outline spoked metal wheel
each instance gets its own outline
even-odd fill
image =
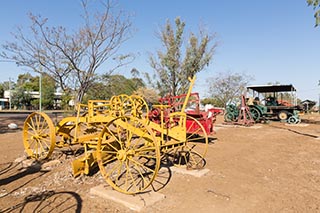
[[[101,173],[109,185],[118,191],[127,194],[134,194],[145,191],[155,178],[158,172],[160,165],[160,154],[159,145],[156,138],[150,128],[144,124],[141,120],[134,117],[120,117],[108,123],[100,135],[97,146],[97,160],[99,167]]]
[[[54,149],[55,145],[55,129],[52,121],[49,116],[44,113],[40,112],[35,112],[29,115],[24,123],[23,130],[23,141],[25,149],[28,155],[32,158],[39,160],[45,159],[49,157],[52,153]]]
[[[251,107],[250,110],[251,115],[254,121],[257,121],[255,122],[259,121],[260,117],[260,113],[258,109],[253,107]]]
[[[202,169],[205,165],[205,156],[207,152],[208,148],[208,137],[204,127],[199,121],[192,117],[187,116],[186,125],[186,140],[183,146],[176,147],[174,154],[174,164],[177,166],[185,166],[189,169]]]
[[[111,114],[116,117],[124,116],[130,114],[133,106],[133,103],[131,99],[128,95],[124,94],[120,94],[122,95],[114,96],[110,99],[110,102]]]
[[[146,118],[148,117],[149,109],[148,105],[145,100],[141,97],[137,95],[132,95],[129,97],[131,97],[133,104],[134,107],[132,111],[132,115],[135,117],[140,118]]]
[[[233,113],[229,112],[228,112],[224,115],[224,119],[226,122],[230,122],[235,121],[235,118]]]

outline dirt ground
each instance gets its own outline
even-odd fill
[[[214,143],[210,143],[206,160],[206,168],[210,170],[205,176],[199,178],[182,174],[168,172],[167,184],[157,192],[165,194],[165,199],[152,206],[145,208],[142,212],[266,212],[320,212],[320,138],[320,125],[312,123],[296,125],[288,125],[274,121],[267,124],[256,124],[252,127],[244,127],[229,125],[222,125],[222,117],[219,116],[215,127],[216,131]],[[5,119],[0,116],[0,212],[121,212],[131,212],[128,209],[112,202],[89,194],[90,188],[105,183],[99,172],[90,176],[83,176],[74,179],[71,174],[71,157],[57,151],[54,155],[56,159],[33,166],[33,162],[26,163],[22,141],[22,117]],[[18,124],[19,130],[8,130],[7,125],[12,121]]]

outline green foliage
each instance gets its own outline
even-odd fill
[[[224,103],[219,99],[215,98],[205,98],[200,101],[202,105],[205,105],[210,104],[217,107],[224,107]]]
[[[85,95],[82,101],[82,103],[87,103],[89,99],[90,100],[106,100],[110,99],[111,95],[110,97],[109,88],[104,83],[100,82],[96,82],[92,84],[92,85],[88,90],[88,91]]]
[[[217,73],[215,76],[208,79],[207,82],[209,85],[209,90],[210,98],[215,99],[221,108],[222,106],[220,105],[226,106],[227,102],[232,102],[239,98],[245,91],[247,84],[254,78],[250,76],[243,73],[238,73],[226,72],[224,73]]]
[[[54,107],[54,99],[55,95],[54,94],[56,90],[55,81],[48,75],[43,73],[41,81],[42,83],[42,105],[44,109],[53,109]]]
[[[320,23],[320,8],[319,10],[320,5],[320,1],[318,0],[307,0],[307,2],[308,6],[312,6],[314,11],[315,11],[314,16],[316,21],[315,26],[316,28]]]
[[[35,87],[37,90],[39,83],[37,86],[35,83],[31,74],[30,73],[26,73],[24,74],[20,74],[18,77],[14,90],[12,91],[11,102],[12,105],[19,109],[29,109],[31,106],[32,97],[30,93],[30,92],[34,91]]]
[[[100,80],[94,83],[89,89],[85,96],[84,95],[83,103],[85,103],[89,100],[99,99],[102,100],[109,100],[112,96],[116,95],[125,94],[129,95],[133,94],[138,88],[146,86],[141,78],[133,77],[135,78],[128,79],[122,75],[105,75],[107,76],[102,76]]]
[[[3,97],[5,89],[3,83],[1,83],[0,86],[0,97]]]
[[[38,91],[39,89],[39,77],[34,77],[29,73],[24,73],[26,74],[21,74],[18,76],[17,83],[16,82],[17,87],[24,89],[26,91]]]
[[[83,100],[83,103],[87,103],[87,101],[91,99],[100,100],[109,100],[112,96],[116,95],[125,94],[130,95],[134,93],[138,90],[142,96],[153,102],[152,96],[155,96],[157,101],[158,98],[155,91],[150,91],[147,89],[142,89],[146,86],[142,79],[137,77],[137,74],[135,74],[136,77],[128,79],[121,75],[110,75],[102,76],[99,81],[94,82],[86,94]],[[18,108],[23,109],[38,109],[39,105],[39,99],[32,97],[31,92],[39,92],[39,76],[34,77],[28,73],[17,76],[19,77],[16,84],[12,83],[10,84],[14,85],[14,91],[12,97],[12,104]],[[54,94],[56,90],[55,81],[47,74],[42,74],[41,82],[42,97],[42,109],[54,109]],[[61,99],[61,106],[64,110],[69,108],[69,101],[72,100],[74,94],[70,90],[63,93]],[[0,91],[9,90],[8,83],[9,82],[5,82],[0,85]]]
[[[0,90],[2,90],[2,94],[1,92],[2,96],[5,90],[9,90],[11,88],[9,87],[14,88],[15,84],[13,82],[9,83],[9,81],[5,81],[5,82],[0,83]]]
[[[39,85],[39,76],[34,77],[29,73],[19,75],[16,83],[13,89],[12,98],[12,104],[20,109],[38,109],[39,103],[39,99],[34,98],[31,93],[34,92],[38,92],[40,88]],[[42,103],[43,109],[52,109],[54,102],[54,93],[56,89],[55,82],[50,76],[46,74],[42,74]]]
[[[11,100],[11,104],[17,108],[18,109],[30,109],[31,105],[32,98],[31,94],[27,91],[25,91],[23,87],[17,87],[12,93]]]
[[[61,98],[61,105],[62,109],[67,110],[71,109],[70,108],[69,103],[70,100],[72,100],[72,95],[71,91],[66,90],[62,95]]]
[[[174,95],[182,94],[187,92],[189,84],[188,78],[192,77],[210,63],[215,49],[216,45],[210,46],[213,36],[200,31],[198,38],[193,32],[188,39],[188,42],[184,50],[183,46],[185,24],[178,16],[175,20],[175,24],[174,28],[168,20],[166,24],[159,35],[164,51],[157,51],[156,56],[150,55],[150,65],[156,73],[156,79],[147,76],[155,88],[159,90],[161,96],[170,93]]]

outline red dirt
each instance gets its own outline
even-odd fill
[[[173,173],[167,184],[158,192],[166,195],[165,199],[152,206],[145,208],[142,212],[300,212],[320,212],[320,139],[320,125],[312,124],[291,126],[276,122],[268,124],[257,124],[252,127],[227,126],[221,125],[223,117],[218,117],[216,128],[216,139],[209,147],[206,159],[206,167],[211,171],[201,178],[181,174]],[[21,130],[8,130],[7,124],[13,121],[22,127],[22,119],[5,120],[0,117],[1,124],[0,143],[0,212],[131,212],[127,209],[112,202],[90,195],[89,190],[94,186],[105,183],[98,172],[92,176],[82,176],[74,179],[71,174],[71,166],[72,156],[68,156],[57,151],[54,155],[56,160],[41,164],[27,167],[16,161],[17,158],[23,159],[24,153]]]

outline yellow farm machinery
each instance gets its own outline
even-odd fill
[[[37,160],[49,159],[55,148],[71,147],[80,144],[84,154],[72,162],[72,169],[73,175],[88,174],[95,167],[99,169],[106,182],[117,191],[127,194],[133,194],[144,192],[154,181],[160,168],[162,159],[165,155],[174,165],[186,167],[186,169],[202,169],[205,165],[205,157],[208,147],[208,135],[213,132],[212,123],[207,127],[208,116],[204,112],[188,113],[187,107],[195,78],[190,79],[190,87],[179,110],[173,108],[173,104],[161,104],[153,106],[149,113],[148,105],[144,99],[139,96],[118,95],[113,97],[109,100],[91,100],[86,104],[78,105],[76,116],[64,118],[55,126],[49,116],[42,112],[34,112],[27,117],[23,129],[23,143],[28,156]],[[210,122],[215,122],[211,117]]]

